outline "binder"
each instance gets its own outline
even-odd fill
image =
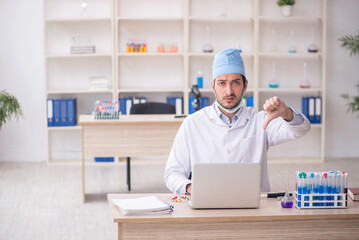
[[[201,102],[200,103],[201,109],[205,107],[209,106],[209,98],[207,97],[201,97]]]
[[[132,105],[132,98],[126,98],[126,115],[129,115],[130,113],[130,112]]]
[[[174,97],[167,97],[167,103],[170,104],[171,104],[176,107],[176,98]]]
[[[320,97],[316,97],[315,100],[315,123],[319,124],[321,123],[322,109],[322,98]]]
[[[47,102],[47,117],[48,125],[49,127],[54,126],[53,110],[53,101],[52,99],[48,99]]]
[[[61,99],[60,102],[60,115],[61,117],[60,122],[60,126],[67,126],[67,100],[65,99]]]
[[[114,162],[114,157],[96,157],[94,158],[95,162]]]
[[[302,97],[302,112],[309,120],[309,98],[307,97]]]
[[[309,105],[308,114],[310,123],[315,123],[315,98],[313,97],[309,97]]]
[[[247,99],[247,106],[249,107],[253,107],[254,105],[253,100],[253,96],[248,96]]]
[[[77,123],[77,102],[76,98],[71,98],[73,99],[67,99],[67,125],[70,126],[75,126]]]
[[[175,105],[176,115],[182,115],[183,113],[183,99],[181,97],[177,97],[176,99],[175,97]]]
[[[126,114],[126,98],[119,98],[119,110],[123,116],[124,115]]]
[[[60,112],[60,100],[58,99],[53,99],[53,110],[54,122],[54,126],[61,126],[61,122],[60,119],[61,121],[60,117],[61,119]]]

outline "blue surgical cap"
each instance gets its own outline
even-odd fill
[[[245,78],[245,73],[244,64],[241,56],[238,49],[228,48],[223,50],[217,54],[216,55],[214,59],[213,65],[212,67],[213,79],[214,81],[216,77],[224,74],[237,73],[242,74]]]

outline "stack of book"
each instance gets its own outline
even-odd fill
[[[353,201],[359,201],[359,188],[348,188],[348,194]]]
[[[130,199],[112,199],[113,202],[119,209],[124,215],[135,215],[156,214],[164,214],[173,212],[173,206],[159,199],[158,197],[154,196],[149,196],[147,197],[138,198]]]
[[[96,52],[95,47],[96,46],[71,46],[71,54],[85,54],[94,53]]]

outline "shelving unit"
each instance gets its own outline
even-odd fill
[[[294,7],[294,16],[283,18],[275,0],[149,0],[89,0],[86,17],[81,17],[80,3],[69,0],[44,0],[46,83],[47,98],[55,96],[78,97],[78,114],[88,113],[92,109],[94,101],[98,99],[117,99],[121,97],[146,97],[148,101],[166,101],[166,97],[183,97],[184,114],[188,114],[189,98],[191,94],[191,85],[195,84],[197,72],[201,71],[204,75],[202,95],[210,98],[210,104],[215,100],[210,85],[213,59],[216,53],[225,48],[239,45],[245,65],[247,78],[250,82],[245,96],[254,96],[254,106],[260,111],[266,98],[277,95],[293,108],[301,111],[301,96],[321,95],[323,114],[321,124],[313,125],[312,130],[305,138],[276,147],[269,151],[269,158],[303,158],[324,160],[325,113],[326,15],[326,0],[309,0],[297,1]],[[96,43],[96,54],[69,54],[70,38],[80,30],[80,34],[94,36]],[[89,90],[86,85],[88,76],[97,75],[106,75],[111,82],[109,89],[99,90]],[[148,53],[126,53],[126,45],[128,39],[146,40]],[[49,163],[53,163],[51,140],[55,134],[73,132],[80,134],[79,126],[63,130],[48,127],[49,151]],[[278,76],[281,86],[277,89],[267,88],[272,61],[276,63]],[[299,82],[303,74],[303,61],[308,65],[308,76],[311,80],[312,87],[308,89],[299,89]],[[206,40],[206,29],[209,25],[211,42],[214,47],[214,53],[202,53],[202,47]],[[176,44],[179,50],[175,53],[156,53],[159,44]],[[320,52],[316,53],[308,53],[306,49],[312,38],[311,33],[313,27]],[[272,41],[271,29],[275,29],[275,40],[278,46],[278,52],[267,51]],[[297,53],[292,54],[287,51],[290,40],[297,46]],[[283,149],[289,150],[293,154],[283,156]],[[294,31],[294,41],[289,34],[290,30]],[[82,156],[78,148],[74,155]],[[77,68],[91,66],[78,72]]]
[[[77,98],[77,115],[84,114],[91,112],[96,99],[106,98],[111,99],[115,99],[115,74],[114,39],[113,0],[106,0],[102,1],[92,0],[87,1],[88,5],[86,9],[81,8],[82,2],[69,0],[44,0],[44,21],[45,43],[45,73],[46,99],[73,98]],[[47,127],[48,154],[48,164],[79,164],[81,159],[81,125],[71,127]],[[71,46],[73,43],[75,37],[82,44],[96,45],[95,53],[87,54],[71,54]],[[90,89],[89,82],[89,77],[104,76],[109,82],[109,89]]]

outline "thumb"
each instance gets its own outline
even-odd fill
[[[270,122],[274,119],[273,116],[269,115],[268,115],[263,125],[263,129],[266,130],[267,127]]]

